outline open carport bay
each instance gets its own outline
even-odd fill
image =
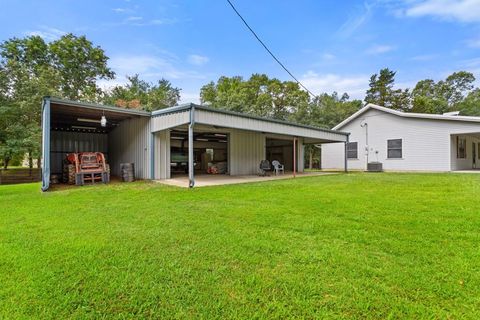
[[[48,143],[44,143],[44,155],[48,154],[49,158],[44,156],[49,174],[62,174],[65,158],[68,153],[87,152],[102,152],[110,166],[112,176],[120,176],[120,163],[131,162],[135,164],[135,175],[139,178],[149,178],[149,144],[150,132],[149,113],[137,110],[123,109],[99,105],[71,102],[50,98],[48,106],[44,105],[43,116],[44,123],[44,139],[48,139]],[[106,126],[102,126],[100,121],[103,115],[107,121]],[[48,129],[45,125],[45,121],[49,122]]]

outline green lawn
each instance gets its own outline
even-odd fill
[[[197,319],[224,318],[375,318],[480,319],[480,174],[359,174],[325,176],[188,190],[144,182],[77,188],[41,194],[38,184],[0,186],[0,318],[79,318],[193,318]]]

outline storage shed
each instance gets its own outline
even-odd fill
[[[135,164],[135,176],[141,179],[169,179],[175,175],[188,175],[190,188],[195,185],[195,174],[258,175],[260,161],[265,159],[270,161],[277,160],[284,164],[285,170],[295,172],[304,172],[304,145],[326,143],[348,143],[348,134],[341,132],[211,108],[202,105],[188,104],[149,112],[46,97],[43,102],[42,112],[43,140],[43,176],[42,191],[49,188],[51,174],[61,173],[63,160],[67,153],[76,152],[99,151],[104,153],[110,166],[112,175],[120,175],[120,163],[131,162]],[[106,117],[107,126],[101,126],[101,117]]]

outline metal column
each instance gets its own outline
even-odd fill
[[[194,160],[193,131],[195,116],[195,110],[193,105],[192,104],[190,111],[190,123],[188,129],[188,162],[189,184],[189,188],[193,188],[195,184],[194,175]]]
[[[296,146],[296,139],[294,136],[293,143],[293,176],[295,179],[296,175],[296,167],[297,163]]]
[[[50,113],[51,115],[50,97],[45,97],[42,108],[42,158],[41,162],[42,174],[42,191],[47,191],[49,187],[50,181]]]

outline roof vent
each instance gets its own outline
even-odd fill
[[[452,111],[454,112],[448,112],[442,114],[445,116],[458,116],[460,115],[460,111]]]

